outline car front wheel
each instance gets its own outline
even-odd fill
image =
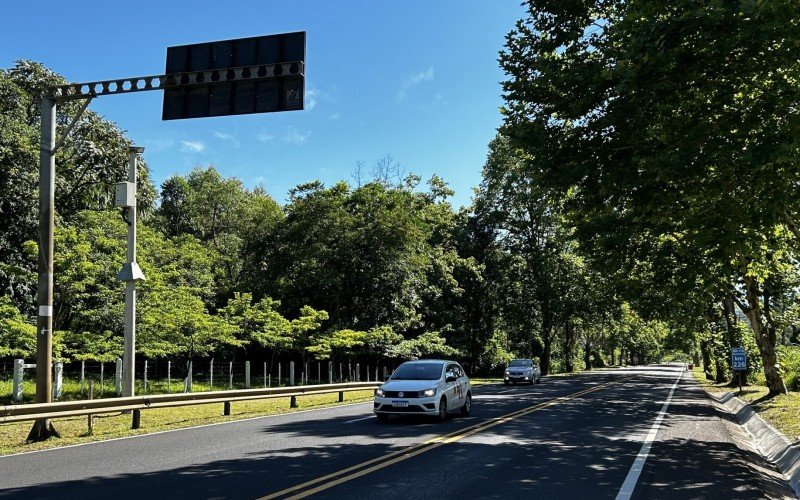
[[[466,396],[464,404],[461,408],[461,415],[467,417],[465,416],[469,416],[471,409],[471,394],[469,391]]]
[[[447,416],[447,402],[445,396],[440,399],[439,405],[438,420],[441,422],[445,420]]]

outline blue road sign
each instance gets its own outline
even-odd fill
[[[732,369],[735,371],[743,371],[747,370],[747,358],[745,348],[731,348],[732,362]]]

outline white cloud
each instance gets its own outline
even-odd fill
[[[305,110],[310,111],[314,109],[318,103],[319,91],[311,88],[307,88],[305,92],[305,99],[304,106]]]
[[[264,130],[262,130],[258,135],[258,140],[262,142],[270,143],[274,141],[275,137],[274,135],[269,133]]]
[[[397,99],[402,101],[406,97],[408,90],[412,87],[424,82],[429,81],[434,79],[434,70],[432,66],[425,71],[406,76],[404,79],[400,89],[397,94]]]
[[[187,141],[181,140],[181,152],[187,152],[198,153],[204,151],[206,147],[204,143],[200,141]]]
[[[223,141],[230,141],[237,149],[240,145],[240,141],[230,134],[222,132],[216,131],[213,134],[215,138],[219,139]]]
[[[286,132],[283,137],[283,141],[289,143],[300,145],[304,144],[307,142],[311,132],[302,133],[292,126],[289,126]]]

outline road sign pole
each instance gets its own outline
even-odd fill
[[[141,147],[130,147],[128,162],[128,182],[133,184],[133,195],[132,206],[128,209],[127,220],[128,225],[127,236],[127,262],[131,269],[131,275],[122,277],[126,281],[125,304],[124,340],[123,363],[123,396],[130,397],[134,395],[135,389],[135,383],[136,305],[136,282],[137,276],[132,272],[136,264],[137,222],[136,186],[137,182],[137,156],[145,150]]]
[[[40,183],[39,190],[40,198],[37,302],[38,306],[37,329],[36,403],[48,403],[52,401],[52,369],[53,257],[55,172],[54,152],[56,141],[56,100],[52,98],[43,98],[40,103],[41,113],[40,169],[39,173]],[[33,441],[44,440],[57,433],[47,419],[36,420],[27,439]]]

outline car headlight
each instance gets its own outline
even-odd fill
[[[420,391],[419,396],[420,397],[432,397],[436,395],[437,390],[436,388],[433,388],[422,391]]]
[[[509,371],[507,370],[505,370],[505,375],[510,375]]]
[[[384,391],[380,388],[376,390],[376,396],[380,396],[381,397],[385,395]]]

